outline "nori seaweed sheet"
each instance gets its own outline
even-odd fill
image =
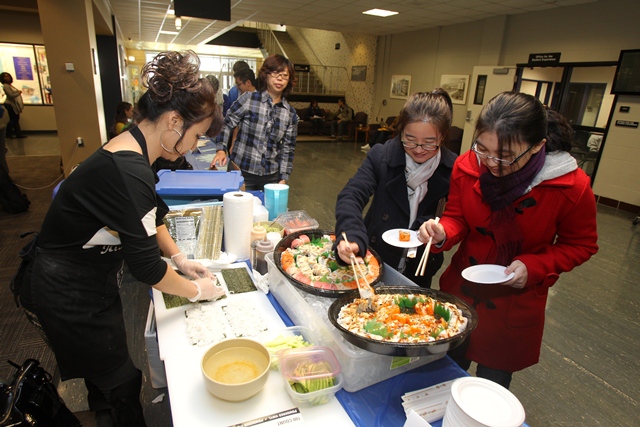
[[[228,289],[231,294],[238,294],[257,290],[248,272],[245,268],[234,268],[230,269],[222,269],[221,273],[226,283]]]
[[[166,309],[169,309],[178,307],[189,304],[192,304],[187,298],[169,294],[162,293]],[[216,300],[221,300],[226,298],[228,296],[224,295]]]

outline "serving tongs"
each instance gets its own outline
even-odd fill
[[[354,273],[354,277],[359,291],[360,297],[367,300],[367,304],[366,307],[359,307],[358,310],[368,312],[375,312],[374,306],[372,301],[375,295],[375,292],[366,279],[366,274],[361,265],[356,260],[355,254],[351,253],[350,258],[351,265]],[[343,240],[349,245],[350,245],[345,232],[342,232]]]

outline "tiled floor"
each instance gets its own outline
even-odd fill
[[[587,263],[562,276],[551,290],[549,297],[545,332],[540,363],[515,374],[511,390],[522,402],[527,413],[527,423],[533,427],[561,426],[637,426],[639,418],[640,388],[639,384],[640,366],[636,358],[640,351],[640,294],[638,286],[640,278],[640,235],[637,227],[631,224],[636,215],[599,205],[598,214],[599,252]],[[332,229],[335,223],[333,213],[337,193],[358,168],[365,156],[359,149],[361,143],[345,142],[308,143],[301,141],[298,145],[292,174],[289,206],[290,210],[305,210],[320,223],[321,228]],[[127,321],[134,336],[130,338],[131,351],[136,363],[145,364],[145,352],[141,329],[147,314],[148,299],[138,286],[128,287],[123,296],[128,308]],[[55,154],[55,136],[34,135],[25,140],[9,140],[9,155],[32,155]],[[147,380],[142,393],[148,424],[159,427],[172,425],[167,402],[154,404],[150,401],[167,389],[153,390]],[[68,399],[83,402],[78,389],[71,388]]]

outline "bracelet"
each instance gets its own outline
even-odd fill
[[[196,296],[192,298],[187,298],[190,302],[194,302],[198,301],[201,297],[202,296],[202,292],[200,286],[197,282],[193,281],[190,282],[192,283],[196,286],[197,292]]]

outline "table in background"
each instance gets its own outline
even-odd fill
[[[368,144],[369,142],[369,126],[365,126],[363,127],[359,127],[355,129],[355,141],[357,144],[358,140],[358,137],[360,132],[364,132],[365,136],[365,144]]]

